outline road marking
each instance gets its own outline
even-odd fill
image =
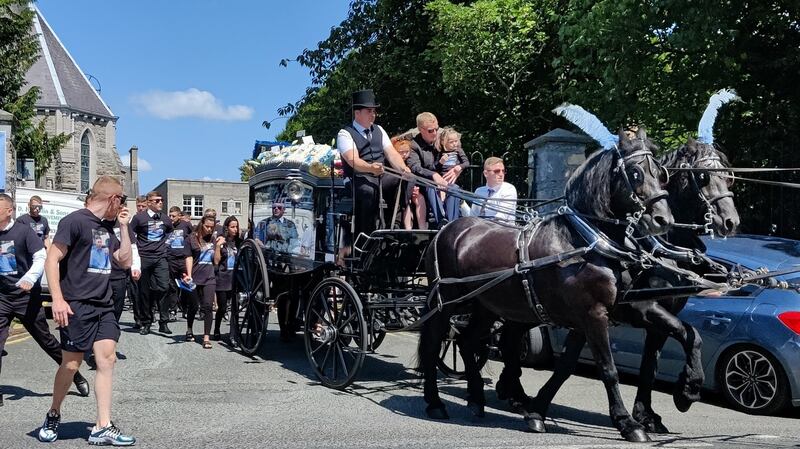
[[[31,338],[30,334],[25,333],[27,334],[17,334],[21,336],[18,337],[16,336],[8,339],[5,345],[7,346],[25,341]]]

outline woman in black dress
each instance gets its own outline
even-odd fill
[[[216,279],[216,287],[217,309],[215,318],[213,339],[217,341],[221,339],[220,328],[222,320],[226,312],[229,303],[233,306],[232,296],[233,294],[232,285],[235,263],[239,248],[242,242],[240,235],[239,223],[235,216],[230,216],[223,222],[223,230],[225,243],[221,249],[221,257],[220,262],[217,266]],[[229,337],[229,342],[235,337],[235,319],[230,320],[231,325]],[[233,317],[236,311],[232,311],[230,316]]]

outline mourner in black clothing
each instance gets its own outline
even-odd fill
[[[212,310],[216,286],[215,265],[219,264],[221,257],[221,250],[225,243],[224,236],[214,236],[215,219],[210,216],[204,216],[192,234],[187,240],[184,250],[187,257],[187,263],[192,265],[191,275],[184,275],[184,282],[188,283],[192,280],[197,287],[192,291],[187,293],[191,298],[187,315],[187,326],[186,341],[194,341],[194,336],[192,331],[194,319],[199,307],[204,310],[204,323],[203,348],[211,349],[210,337],[213,319]]]
[[[372,90],[364,90],[353,93],[352,107],[354,120],[338,132],[336,143],[341,156],[345,177],[350,178],[355,190],[354,207],[355,232],[354,239],[361,233],[369,234],[376,229],[376,223],[380,218],[392,220],[390,211],[383,215],[379,209],[380,193],[382,189],[384,204],[391,209],[399,186],[400,179],[395,176],[384,175],[384,163],[388,161],[390,166],[402,172],[410,172],[403,159],[395,150],[388,135],[382,127],[374,124],[378,107]],[[409,198],[404,193],[403,204]]]
[[[153,307],[157,306],[159,310],[159,332],[166,334],[172,334],[167,324],[169,320],[169,306],[167,295],[170,280],[167,253],[167,241],[173,230],[173,224],[166,215],[162,214],[163,198],[159,192],[152,191],[147,194],[147,209],[136,214],[131,220],[130,226],[131,234],[135,240],[141,261],[141,277],[139,282],[140,296],[139,311],[141,323],[140,334],[145,335],[150,332],[150,327],[154,319],[153,314]]]
[[[416,117],[416,122],[419,133],[412,139],[411,144],[412,149],[407,162],[411,170],[415,175],[432,180],[442,188],[446,188],[448,183],[436,170],[439,157],[435,144],[439,131],[438,119],[431,112],[422,112]],[[445,206],[436,189],[430,187],[425,189],[426,197],[433,213],[435,222],[440,226],[445,216]],[[458,211],[458,199],[449,195],[447,209]]]
[[[31,227],[12,219],[14,204],[11,197],[5,194],[0,194],[0,258],[4,259],[0,265],[0,353],[2,353],[8,336],[12,319],[17,318],[43,350],[60,366],[62,359],[60,344],[51,333],[40,301],[36,304],[31,296],[31,291],[38,282],[43,272],[46,255],[42,240]],[[81,396],[89,396],[89,383],[76,371],[73,380]],[[0,391],[0,405],[3,404],[2,391]],[[2,369],[2,361],[4,357],[0,357],[0,372]]]
[[[41,215],[41,211],[43,206],[43,201],[40,196],[35,195],[30,198],[28,203],[29,213],[18,217],[16,221],[22,224],[30,226],[43,241],[45,249],[49,246],[50,240],[49,234],[51,230],[47,218]]]
[[[96,181],[87,197],[87,206],[64,217],[60,222],[47,256],[45,267],[52,298],[53,319],[60,328],[63,360],[55,376],[52,404],[38,435],[39,441],[50,442],[57,440],[62,405],[70,382],[80,366],[85,351],[93,350],[96,362],[95,391],[97,407],[97,418],[88,440],[92,444],[132,445],[136,439],[122,433],[111,420],[112,387],[116,345],[120,335],[119,326],[115,318],[109,281],[112,257],[122,269],[130,268],[132,255],[128,224],[129,216],[120,182],[115,177],[103,176]],[[114,225],[118,220],[121,241],[115,236]]]
[[[192,228],[191,223],[183,219],[184,215],[181,209],[175,205],[169,209],[169,217],[173,225],[173,231],[168,240],[168,246],[167,251],[170,276],[168,299],[168,303],[171,310],[179,304],[184,314],[188,307],[186,295],[182,294],[183,290],[178,287],[175,281],[183,279],[184,275],[191,275],[191,264],[186,264],[186,257],[185,248],[188,244],[187,239],[192,232]]]
[[[235,216],[229,216],[223,224],[225,244],[221,249],[221,259],[217,266],[216,279],[216,287],[217,309],[215,317],[213,340],[221,340],[220,329],[222,320],[227,310],[229,302],[232,307],[229,321],[230,323],[230,333],[229,340],[234,342],[236,334],[236,321],[235,316],[237,312],[232,296],[233,292],[232,287],[235,262],[238,255],[238,250],[242,242],[239,231],[239,223]]]

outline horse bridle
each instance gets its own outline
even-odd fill
[[[643,214],[655,203],[663,199],[668,198],[668,192],[662,188],[645,198],[640,198],[636,192],[636,188],[629,177],[626,164],[635,158],[641,158],[655,164],[666,177],[668,183],[669,176],[668,172],[659,164],[652,152],[647,148],[635,151],[630,154],[623,156],[617,147],[613,147],[617,157],[617,165],[614,171],[619,171],[630,193],[630,198],[639,209],[626,217],[628,223],[625,233],[630,237],[633,235],[635,226],[637,226]],[[636,162],[634,165],[644,174],[644,169]],[[636,183],[640,184],[644,181],[642,179]]]
[[[694,171],[690,171],[690,178],[692,185],[701,201],[706,205],[706,211],[704,215],[704,222],[703,229],[704,233],[713,236],[713,219],[715,212],[715,204],[723,198],[730,198],[734,197],[734,193],[729,190],[726,192],[716,195],[709,199],[703,192],[703,188],[709,184],[710,180],[710,176],[723,176],[718,174],[709,172],[704,172],[705,176],[709,177],[709,181],[705,182],[702,187],[697,180],[697,176]],[[718,164],[719,166],[724,167],[721,158],[714,151],[712,153],[697,159],[691,166],[685,162],[681,164],[680,168],[704,168],[698,165],[703,162],[711,162],[712,166],[707,168],[719,168],[713,166]]]

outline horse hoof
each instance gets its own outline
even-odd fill
[[[644,429],[637,429],[639,428],[633,430],[622,435],[626,441],[631,442],[639,442],[637,443],[650,442],[651,440],[647,434]]]
[[[684,413],[688,411],[694,401],[687,397],[681,393],[673,395],[673,400],[674,404],[678,411]]]
[[[546,433],[546,429],[545,424],[543,419],[536,418],[530,417],[531,418],[526,418],[526,422],[529,430],[536,433]]]
[[[484,406],[473,402],[469,402],[467,405],[468,408],[473,415],[478,418],[484,418],[485,416]]]
[[[441,407],[437,407],[435,408],[430,408],[426,409],[426,413],[429,418],[439,420],[446,420],[450,418],[445,408]]]
[[[656,421],[651,421],[646,423],[642,423],[645,427],[646,431],[650,433],[665,434],[670,434],[669,430],[660,422]]]

